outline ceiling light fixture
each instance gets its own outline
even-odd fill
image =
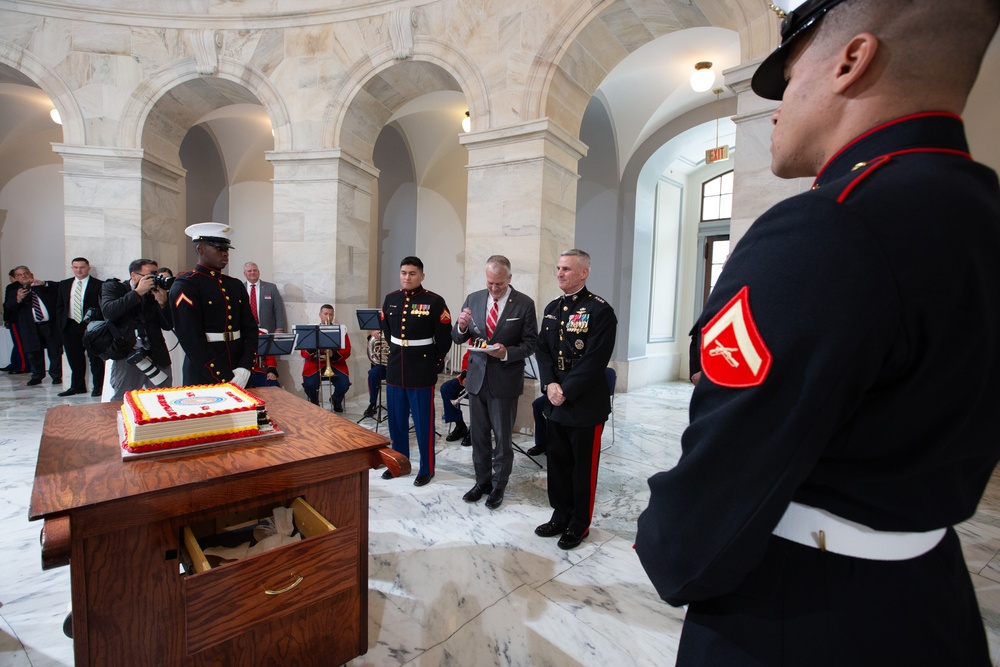
[[[53,121],[58,125],[62,125],[61,117],[57,109],[53,108],[50,112],[50,116]]]
[[[470,112],[467,110],[464,117],[461,122],[462,128],[465,133],[471,132],[471,119]]]
[[[695,64],[695,69],[690,78],[690,82],[692,89],[696,92],[705,92],[712,88],[715,80],[715,73],[711,70],[712,66],[712,62],[703,61]]]

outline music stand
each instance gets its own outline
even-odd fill
[[[373,331],[381,329],[381,310],[376,308],[371,309],[358,309],[356,312],[359,328],[365,331]],[[374,415],[370,416],[364,416],[355,423],[359,424],[366,419],[372,419],[375,423],[375,431],[377,434],[379,425],[387,419],[386,409],[383,403],[382,378],[384,371],[379,370],[380,378],[378,384],[378,395],[376,409]]]
[[[257,353],[259,357],[264,358],[268,356],[282,356],[291,354],[295,340],[295,334],[290,334],[283,333],[279,334],[259,334],[258,341]]]
[[[356,313],[360,330],[377,330],[381,328],[381,310],[376,308],[374,309],[358,309]]]
[[[343,334],[343,326],[338,324],[326,325],[297,325],[293,327],[295,343],[293,349],[314,352],[323,349],[339,350],[342,346]],[[318,398],[321,406],[325,406],[323,391],[324,378],[321,369],[317,368],[317,373],[320,375],[319,379]]]

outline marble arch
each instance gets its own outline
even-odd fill
[[[732,29],[739,32],[743,65],[767,54],[776,42],[778,24],[763,0],[696,1],[692,4],[663,0],[648,4],[641,13],[629,0],[606,0],[592,6],[582,4],[566,13],[542,46],[533,64],[524,93],[522,107],[526,118],[549,118],[565,129],[577,134],[590,98],[611,69],[629,54],[656,37],[686,28],[711,25]]]
[[[199,73],[194,59],[190,58],[180,61],[169,67],[159,70],[136,87],[125,106],[119,127],[117,142],[119,147],[133,149],[145,148],[144,144],[147,127],[147,118],[160,100],[176,87],[189,81],[215,78],[235,84],[249,92],[253,99],[245,100],[262,104],[269,116],[274,130],[275,149],[292,147],[293,139],[288,110],[280,94],[271,81],[260,72],[244,63],[220,55],[217,70],[212,76]]]
[[[62,120],[64,142],[68,144],[85,144],[87,139],[83,115],[78,103],[71,90],[57,74],[38,59],[34,54],[4,40],[0,40],[0,62],[28,77],[31,81],[47,94],[59,112]]]
[[[424,64],[429,75],[431,66],[447,75],[441,82],[443,88],[463,92],[467,99],[474,129],[483,129],[492,124],[492,113],[486,83],[480,71],[466,54],[441,40],[426,36],[415,36],[412,56],[404,61],[393,58],[392,47],[388,44],[358,60],[348,71],[345,80],[331,97],[331,103],[325,115],[326,126],[323,133],[328,146],[339,147],[356,158],[370,162],[375,141],[384,123],[366,121],[370,108],[361,99],[364,88],[384,71],[401,64]],[[406,99],[394,103],[393,111]]]

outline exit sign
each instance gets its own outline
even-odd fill
[[[706,150],[706,164],[710,164],[715,162],[724,161],[729,159],[729,149],[728,144],[715,148]]]

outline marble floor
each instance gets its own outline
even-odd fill
[[[573,666],[673,664],[684,612],[662,603],[647,580],[632,549],[637,516],[647,503],[647,477],[676,463],[690,392],[687,383],[666,383],[616,397],[614,435],[609,423],[605,434],[593,528],[590,537],[575,551],[558,550],[555,539],[536,538],[532,528],[548,519],[544,471],[518,453],[504,503],[496,512],[461,500],[472,484],[470,449],[444,440],[446,428],[440,427],[436,478],[425,487],[413,487],[411,478],[383,481],[378,470],[370,473],[369,651],[349,665],[487,666],[492,665]],[[0,380],[0,618],[0,667],[73,665],[72,644],[60,631],[69,599],[69,568],[41,571],[38,538],[40,524],[26,521],[39,436],[45,409],[53,405],[97,400],[80,397],[60,399],[52,386],[25,387],[26,376],[1,375]],[[959,527],[994,656],[1000,656],[1000,478],[996,474],[975,517]],[[366,402],[361,396],[348,400],[346,417],[358,420]],[[530,447],[528,435],[515,438]]]

